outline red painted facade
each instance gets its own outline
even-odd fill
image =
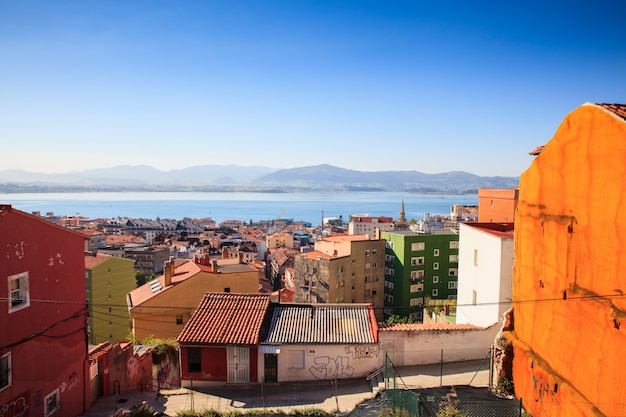
[[[0,410],[13,410],[10,416],[77,416],[85,411],[88,400],[87,346],[86,301],[84,270],[84,235],[58,226],[48,221],[14,209],[6,205],[0,205],[0,302],[0,368]]]
[[[201,371],[195,372],[189,372],[188,365],[188,346],[180,346],[181,364],[181,380],[187,380],[211,382],[228,382],[227,351],[227,347],[201,347]],[[258,373],[258,349],[255,347],[249,347],[249,383],[255,383],[259,382]]]

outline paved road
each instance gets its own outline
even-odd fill
[[[254,409],[263,409],[269,411],[280,410],[287,413],[295,409],[312,408],[322,409],[330,412],[338,409],[343,412],[353,410],[356,405],[375,396],[369,381],[363,378],[333,381],[317,381],[302,383],[292,383],[233,385],[196,389],[162,390],[159,396],[153,393],[135,391],[123,393],[118,397],[112,396],[99,399],[83,417],[112,417],[117,410],[126,409],[145,400],[157,412],[161,412],[169,416],[175,416],[182,411],[202,411],[207,410],[244,412]],[[488,371],[482,361],[469,361],[443,365],[443,374],[440,365],[429,365],[398,368],[399,377],[387,383],[411,389],[444,386],[472,385],[478,387],[488,386]]]

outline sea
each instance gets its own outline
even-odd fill
[[[347,222],[350,215],[383,216],[398,219],[403,201],[406,219],[421,219],[426,215],[450,215],[451,207],[456,204],[477,205],[478,199],[477,194],[447,195],[418,194],[403,192],[297,192],[275,193],[253,192],[88,192],[80,193],[0,193],[0,204],[10,204],[15,208],[29,213],[39,212],[43,215],[50,213],[61,216],[76,215],[93,219],[123,217],[157,219],[210,218],[219,223],[226,220],[254,221],[284,219],[307,222],[313,225],[320,225],[323,218],[341,218]]]

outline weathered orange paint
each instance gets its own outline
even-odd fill
[[[513,288],[514,310],[514,331],[507,336],[514,341],[513,374],[516,396],[523,399],[523,406],[534,416],[608,416],[623,415],[626,408],[626,391],[623,386],[626,373],[621,363],[626,343],[626,280],[623,276],[626,266],[626,223],[623,218],[626,208],[626,121],[595,105],[585,104],[566,116],[555,134],[521,177],[519,197],[515,221],[515,259]]]

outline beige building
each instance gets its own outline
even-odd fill
[[[236,259],[225,259],[213,260],[197,258],[193,260],[187,260],[175,265],[175,260],[168,261],[165,265],[163,275],[130,292],[127,298],[134,337],[142,341],[149,336],[160,338],[176,338],[199,304],[205,293],[210,292],[259,293],[259,273],[254,267],[240,262]]]
[[[295,257],[294,274],[295,302],[330,303],[367,303],[373,305],[377,320],[383,320],[385,240],[371,239],[364,235],[330,237],[318,240],[315,244],[315,250]]]
[[[267,243],[267,250],[271,249],[287,247],[285,248],[292,248],[294,247],[292,234],[284,232],[279,232],[281,233],[277,233],[270,235],[268,235],[266,239]]]

